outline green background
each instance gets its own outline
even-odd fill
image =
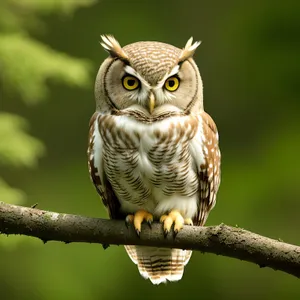
[[[31,134],[43,142],[46,150],[36,169],[1,167],[1,176],[12,186],[23,190],[27,196],[22,204],[28,206],[38,203],[38,208],[54,211],[106,218],[107,214],[89,179],[86,156],[88,124],[95,107],[93,91],[94,80],[99,66],[107,55],[99,45],[100,34],[112,33],[122,45],[141,40],[157,40],[183,47],[190,36],[202,42],[195,55],[204,83],[204,102],[206,111],[214,118],[219,130],[222,155],[222,180],[216,206],[210,215],[207,225],[223,223],[244,228],[272,238],[299,245],[300,175],[300,94],[299,90],[300,66],[300,1],[219,1],[178,1],[123,1],[103,0],[77,9],[72,14],[47,13],[43,12],[38,16],[45,26],[40,30],[28,31],[32,37],[56,50],[90,62],[89,79],[84,88],[61,84],[59,79],[46,81],[49,91],[46,100],[34,106],[23,102],[14,92],[14,85],[8,86],[1,80],[0,110],[21,115],[29,121]],[[67,244],[51,242],[44,245],[41,241],[26,237],[2,237],[0,248],[0,299],[7,299],[161,299],[289,299],[300,299],[300,283],[298,279],[290,275],[231,258],[194,252],[181,282],[156,286],[141,278],[135,265],[131,262],[122,246],[113,246],[104,251],[100,245],[88,244]],[[0,16],[3,20],[9,16],[0,11]],[[24,80],[31,81],[29,73]],[[20,68],[27,63],[20,61]],[[33,19],[25,19],[26,24]]]

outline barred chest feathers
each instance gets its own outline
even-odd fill
[[[94,133],[94,165],[98,170],[103,168],[108,179],[120,203],[122,213],[133,213],[142,208],[148,211],[157,217],[173,209],[181,210],[186,218],[192,218],[197,214],[198,190],[199,181],[196,167],[205,163],[202,147],[202,121],[200,116],[180,116],[172,117],[153,123],[141,123],[127,116],[104,115],[99,113],[95,120]]]
[[[155,219],[160,221],[165,235],[172,231],[175,237],[184,225],[204,226],[210,212],[215,204],[221,176],[220,170],[221,156],[216,125],[210,115],[204,111],[203,100],[203,87],[200,73],[193,56],[200,43],[190,38],[182,49],[169,44],[153,41],[145,41],[132,43],[122,47],[113,36],[102,36],[101,45],[109,54],[100,67],[95,82],[95,91],[96,111],[91,119],[89,129],[88,164],[90,177],[108,212],[110,218],[124,220],[127,225],[131,224],[138,236],[143,231],[142,222],[151,223]],[[181,280],[184,269],[192,254],[191,250],[125,245],[126,252],[137,266],[141,275],[155,284]]]

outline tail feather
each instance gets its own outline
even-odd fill
[[[162,248],[139,246],[132,246],[126,245],[125,248],[129,256],[134,263],[137,264],[140,273],[145,279],[149,279],[154,284],[166,283],[168,281],[177,281],[181,279],[184,271],[184,267],[188,262],[191,256],[192,252],[191,250],[173,249],[166,248]]]

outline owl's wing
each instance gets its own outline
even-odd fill
[[[202,149],[204,157],[205,162],[199,166],[197,166],[198,170],[199,187],[199,191],[198,212],[194,220],[194,225],[199,225],[203,226],[205,223],[210,211],[214,206],[216,202],[216,195],[218,191],[220,183],[220,179],[221,171],[220,172],[221,155],[219,147],[219,140],[218,133],[216,125],[211,117],[207,113],[203,111],[201,114],[202,122]]]
[[[87,154],[88,154],[88,166],[91,179],[97,191],[101,197],[104,205],[108,210],[110,217],[111,218],[115,219],[119,218],[119,212],[120,204],[112,188],[112,187],[105,174],[103,164],[103,141],[99,131],[99,125],[98,121],[99,113],[95,112],[92,117],[90,121],[89,128],[89,142]]]

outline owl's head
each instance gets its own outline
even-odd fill
[[[126,112],[133,111],[137,111],[141,114],[150,117],[164,114],[165,112],[184,113],[197,112],[203,109],[202,82],[199,71],[192,57],[200,42],[193,43],[193,39],[190,38],[183,49],[178,48],[168,44],[157,42],[139,42],[128,45],[122,48],[118,42],[111,36],[101,36],[103,48],[109,52],[109,56],[100,67],[96,80],[95,89],[95,93],[97,110],[108,113],[112,111]]]

